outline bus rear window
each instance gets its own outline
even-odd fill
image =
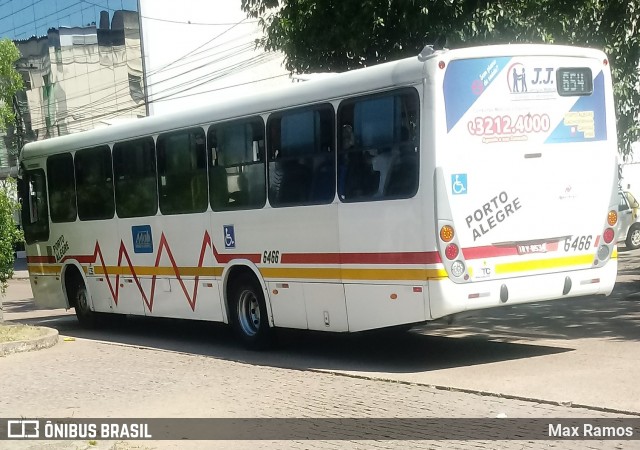
[[[559,68],[556,72],[556,83],[558,94],[561,96],[579,96],[590,95],[593,91],[593,81],[591,69],[586,67],[580,67],[576,68]]]

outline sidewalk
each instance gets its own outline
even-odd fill
[[[13,279],[29,279],[29,275],[27,267],[27,263],[26,258],[16,258],[14,265],[14,272]]]

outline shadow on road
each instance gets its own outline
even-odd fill
[[[57,328],[62,335],[206,356],[255,364],[304,369],[310,368],[353,371],[411,373],[529,358],[574,350],[571,339],[604,338],[615,340],[640,341],[640,265],[636,254],[621,252],[619,281],[610,297],[573,298],[479,311],[475,317],[467,317],[449,326],[438,323],[424,325],[406,333],[388,331],[370,332],[350,335],[318,333],[283,330],[279,332],[279,346],[270,352],[258,353],[244,350],[226,326],[206,322],[130,317],[125,321],[118,321],[98,330],[82,330],[73,316],[52,316],[21,320],[25,323],[39,324]],[[32,301],[5,302],[5,312],[27,312],[37,309]],[[538,344],[542,339],[555,341],[553,346]]]
[[[507,342],[527,340],[533,341],[541,337],[562,340],[589,338],[604,338],[623,341],[640,341],[640,261],[636,250],[633,254],[622,251],[619,260],[618,280],[610,297],[594,296],[564,299],[478,311],[476,315],[461,320],[453,326],[443,330],[441,334],[450,336],[457,334],[503,340]]]
[[[73,315],[52,315],[19,321],[34,325],[44,325],[58,329],[61,335],[198,355],[269,366],[302,369],[320,369],[346,371],[388,372],[407,373],[483,364],[560,353],[571,349],[528,344],[493,341],[483,337],[448,337],[425,334],[423,330],[404,332],[389,330],[352,334],[332,334],[292,330],[280,330],[278,334],[278,346],[269,352],[255,352],[244,350],[226,325],[205,322],[137,317],[129,317],[125,320],[109,321],[100,328],[92,330],[81,329]],[[7,312],[24,312],[35,308],[33,301],[7,303]]]

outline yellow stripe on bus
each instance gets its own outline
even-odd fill
[[[166,267],[144,266],[134,266],[135,276],[176,276],[176,270],[182,276],[221,276],[223,271],[223,267],[178,267],[177,270],[171,266]],[[94,266],[94,274],[114,276],[116,275],[127,276],[133,275],[131,268],[127,266],[111,266],[106,268],[106,273],[102,266]]]
[[[39,274],[60,274],[62,266],[58,264],[54,265],[32,264],[28,264],[28,269],[30,273]]]
[[[505,274],[517,272],[532,271],[573,266],[588,265],[592,265],[594,260],[594,255],[588,254],[587,255],[571,256],[537,260],[522,261],[509,263],[495,264],[495,270],[496,274]]]
[[[373,280],[377,281],[384,280],[426,280],[432,278],[440,278],[447,277],[447,272],[443,269],[352,269],[330,268],[294,268],[272,267],[266,267],[260,269],[261,274],[266,278],[277,279],[315,279],[324,280],[328,279],[359,280]]]
[[[417,269],[358,269],[350,268],[276,267],[270,266],[259,269],[264,278],[284,280],[292,279],[335,280],[381,281],[385,280],[394,281],[410,281],[448,278],[445,268]],[[577,266],[592,265],[595,255],[588,254],[535,260],[530,260],[495,264],[495,273],[503,275],[514,273]],[[172,277],[176,276],[176,269],[171,266],[158,267],[154,266],[136,266],[132,269],[128,266],[107,266],[105,271],[102,266],[94,266],[94,275],[123,276],[132,276],[135,271],[135,276],[165,276]],[[189,266],[176,268],[180,276],[189,277],[199,276],[220,277],[223,272],[224,267],[206,267]],[[60,274],[62,266],[58,264],[28,264],[29,271],[36,274]],[[610,259],[618,259],[618,253],[615,248]],[[87,266],[82,267],[87,273]],[[471,274],[472,267],[468,267]]]

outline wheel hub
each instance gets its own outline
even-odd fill
[[[241,294],[238,303],[238,309],[237,314],[240,326],[242,330],[246,335],[251,336],[255,335],[259,331],[260,325],[260,309],[258,300],[253,292],[247,290]]]

